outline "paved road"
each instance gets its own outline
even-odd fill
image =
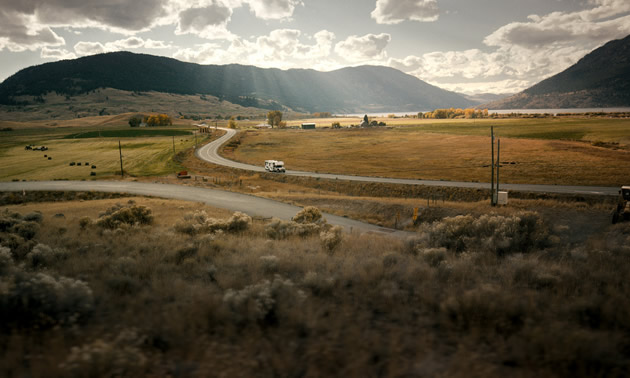
[[[286,175],[355,181],[416,185],[484,189],[490,189],[490,183],[459,182],[451,181],[427,180],[402,179],[333,174],[307,172],[301,171],[287,170]],[[517,184],[501,184],[500,189],[515,191],[537,192],[567,194],[576,194],[613,195],[617,195],[619,188],[615,187],[575,186],[543,185]],[[218,128],[227,132],[225,135],[218,139],[198,149],[196,155],[203,160],[219,165],[251,171],[264,172],[263,161],[259,166],[241,163],[226,159],[218,155],[219,147],[235,135],[236,131],[232,129]]]
[[[27,182],[0,182],[0,191],[91,191],[125,193],[200,202],[207,204],[214,207],[243,212],[252,216],[258,216],[267,218],[272,217],[288,220],[302,209],[299,207],[263,198],[237,193],[219,190],[178,185],[116,181],[29,181]],[[374,233],[394,236],[400,238],[406,238],[413,235],[413,233],[384,228],[330,214],[323,213],[330,224],[342,226],[348,232],[354,231]]]

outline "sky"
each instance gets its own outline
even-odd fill
[[[586,54],[610,40],[622,38],[630,34],[630,0],[276,0],[0,0],[0,81],[28,66],[106,52],[127,51],[170,57],[199,64],[223,64],[236,63],[284,69],[301,68],[328,71],[344,67],[368,64],[390,66],[444,89],[470,94],[488,93],[507,94],[519,92],[569,67]]]

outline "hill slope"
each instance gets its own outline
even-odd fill
[[[623,39],[611,41],[588,54],[575,64],[564,71],[539,83],[528,89],[518,94],[503,100],[492,102],[486,106],[493,109],[554,108],[611,107],[630,106],[630,35]]]
[[[116,52],[45,64],[23,69],[0,84],[0,104],[18,104],[28,96],[41,96],[51,92],[66,95],[75,95],[89,92],[99,88],[112,88],[127,91],[146,92],[150,91],[180,94],[208,94],[241,105],[268,109],[283,106],[299,111],[313,112],[324,111],[343,113],[371,111],[414,111],[432,109],[440,107],[468,107],[475,103],[455,93],[443,90],[392,68],[373,66],[352,67],[329,72],[300,69],[285,70],[269,69],[234,64],[228,65],[201,65],[181,62],[174,59],[126,52]]]

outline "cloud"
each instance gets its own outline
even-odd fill
[[[439,17],[439,8],[437,0],[377,0],[375,10],[371,13],[371,17],[379,24],[397,24],[407,20],[426,22],[431,22],[436,21]]]
[[[46,59],[55,59],[57,60],[74,59],[78,56],[72,52],[70,52],[64,49],[56,49],[47,47],[43,47],[40,53],[40,57]]]
[[[484,39],[484,43],[489,46],[517,46],[534,49],[552,45],[577,43],[595,45],[630,34],[630,15],[623,16],[624,13],[630,12],[630,2],[626,0],[597,0],[591,2],[595,7],[591,9],[575,12],[554,12],[543,16],[531,15],[528,22],[514,22],[501,27]]]
[[[427,53],[420,56],[409,56],[402,59],[389,59],[389,65],[443,88],[471,93],[475,87],[478,92],[513,93],[527,88],[546,78],[562,71],[575,63],[586,54],[607,41],[630,34],[630,3],[626,0],[590,0],[592,8],[577,12],[555,12],[542,16],[530,15],[527,22],[514,22],[500,27],[484,39],[487,49],[472,49],[460,51],[439,51]]]
[[[173,46],[163,41],[156,41],[151,39],[145,40],[139,37],[130,37],[128,38],[106,43],[82,41],[74,45],[75,53],[81,56],[98,54],[102,53],[126,50],[143,48],[148,49],[166,49],[173,48]]]
[[[234,37],[227,29],[227,24],[230,20],[233,12],[231,8],[223,3],[218,1],[212,1],[207,7],[190,8],[186,9],[179,13],[179,17],[175,34],[184,34],[191,33],[207,39],[230,39]]]
[[[304,4],[301,0],[244,0],[245,3],[248,3],[250,8],[257,17],[266,20],[273,20],[290,18],[293,14],[296,6]]]
[[[387,55],[385,49],[391,40],[391,35],[386,33],[382,33],[377,35],[373,34],[368,34],[360,37],[354,35],[339,43],[335,47],[335,52],[341,57],[347,61],[355,63],[369,61],[380,60],[385,59]]]
[[[13,12],[8,12],[4,10],[0,10],[0,40],[0,50],[7,49],[11,51],[18,52],[28,50],[36,50],[44,46],[61,46],[65,45],[65,40],[59,36],[49,27],[34,24],[31,17]]]
[[[179,49],[172,57],[185,61],[204,64],[217,64],[238,63],[255,65],[261,67],[273,67],[286,69],[291,68],[302,67],[306,65],[313,66],[313,61],[317,61],[316,67],[322,69],[330,67],[338,68],[336,64],[329,59],[335,37],[334,33],[324,30],[318,32],[312,36],[304,36],[301,31],[293,29],[277,29],[264,36],[249,40],[235,37],[226,48],[220,43],[209,43],[197,45],[193,48]],[[305,39],[315,41],[310,44],[301,41]]]

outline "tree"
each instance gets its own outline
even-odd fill
[[[140,124],[142,120],[141,119],[136,117],[133,117],[129,119],[129,123],[130,127],[138,127]]]
[[[267,117],[269,123],[272,127],[275,126],[279,126],[282,121],[283,114],[279,111],[275,110],[268,112]]]
[[[228,123],[228,127],[231,129],[236,129],[237,123],[234,117],[231,117]]]
[[[364,122],[369,123],[369,119],[367,115],[368,114],[364,115],[363,120]]]

